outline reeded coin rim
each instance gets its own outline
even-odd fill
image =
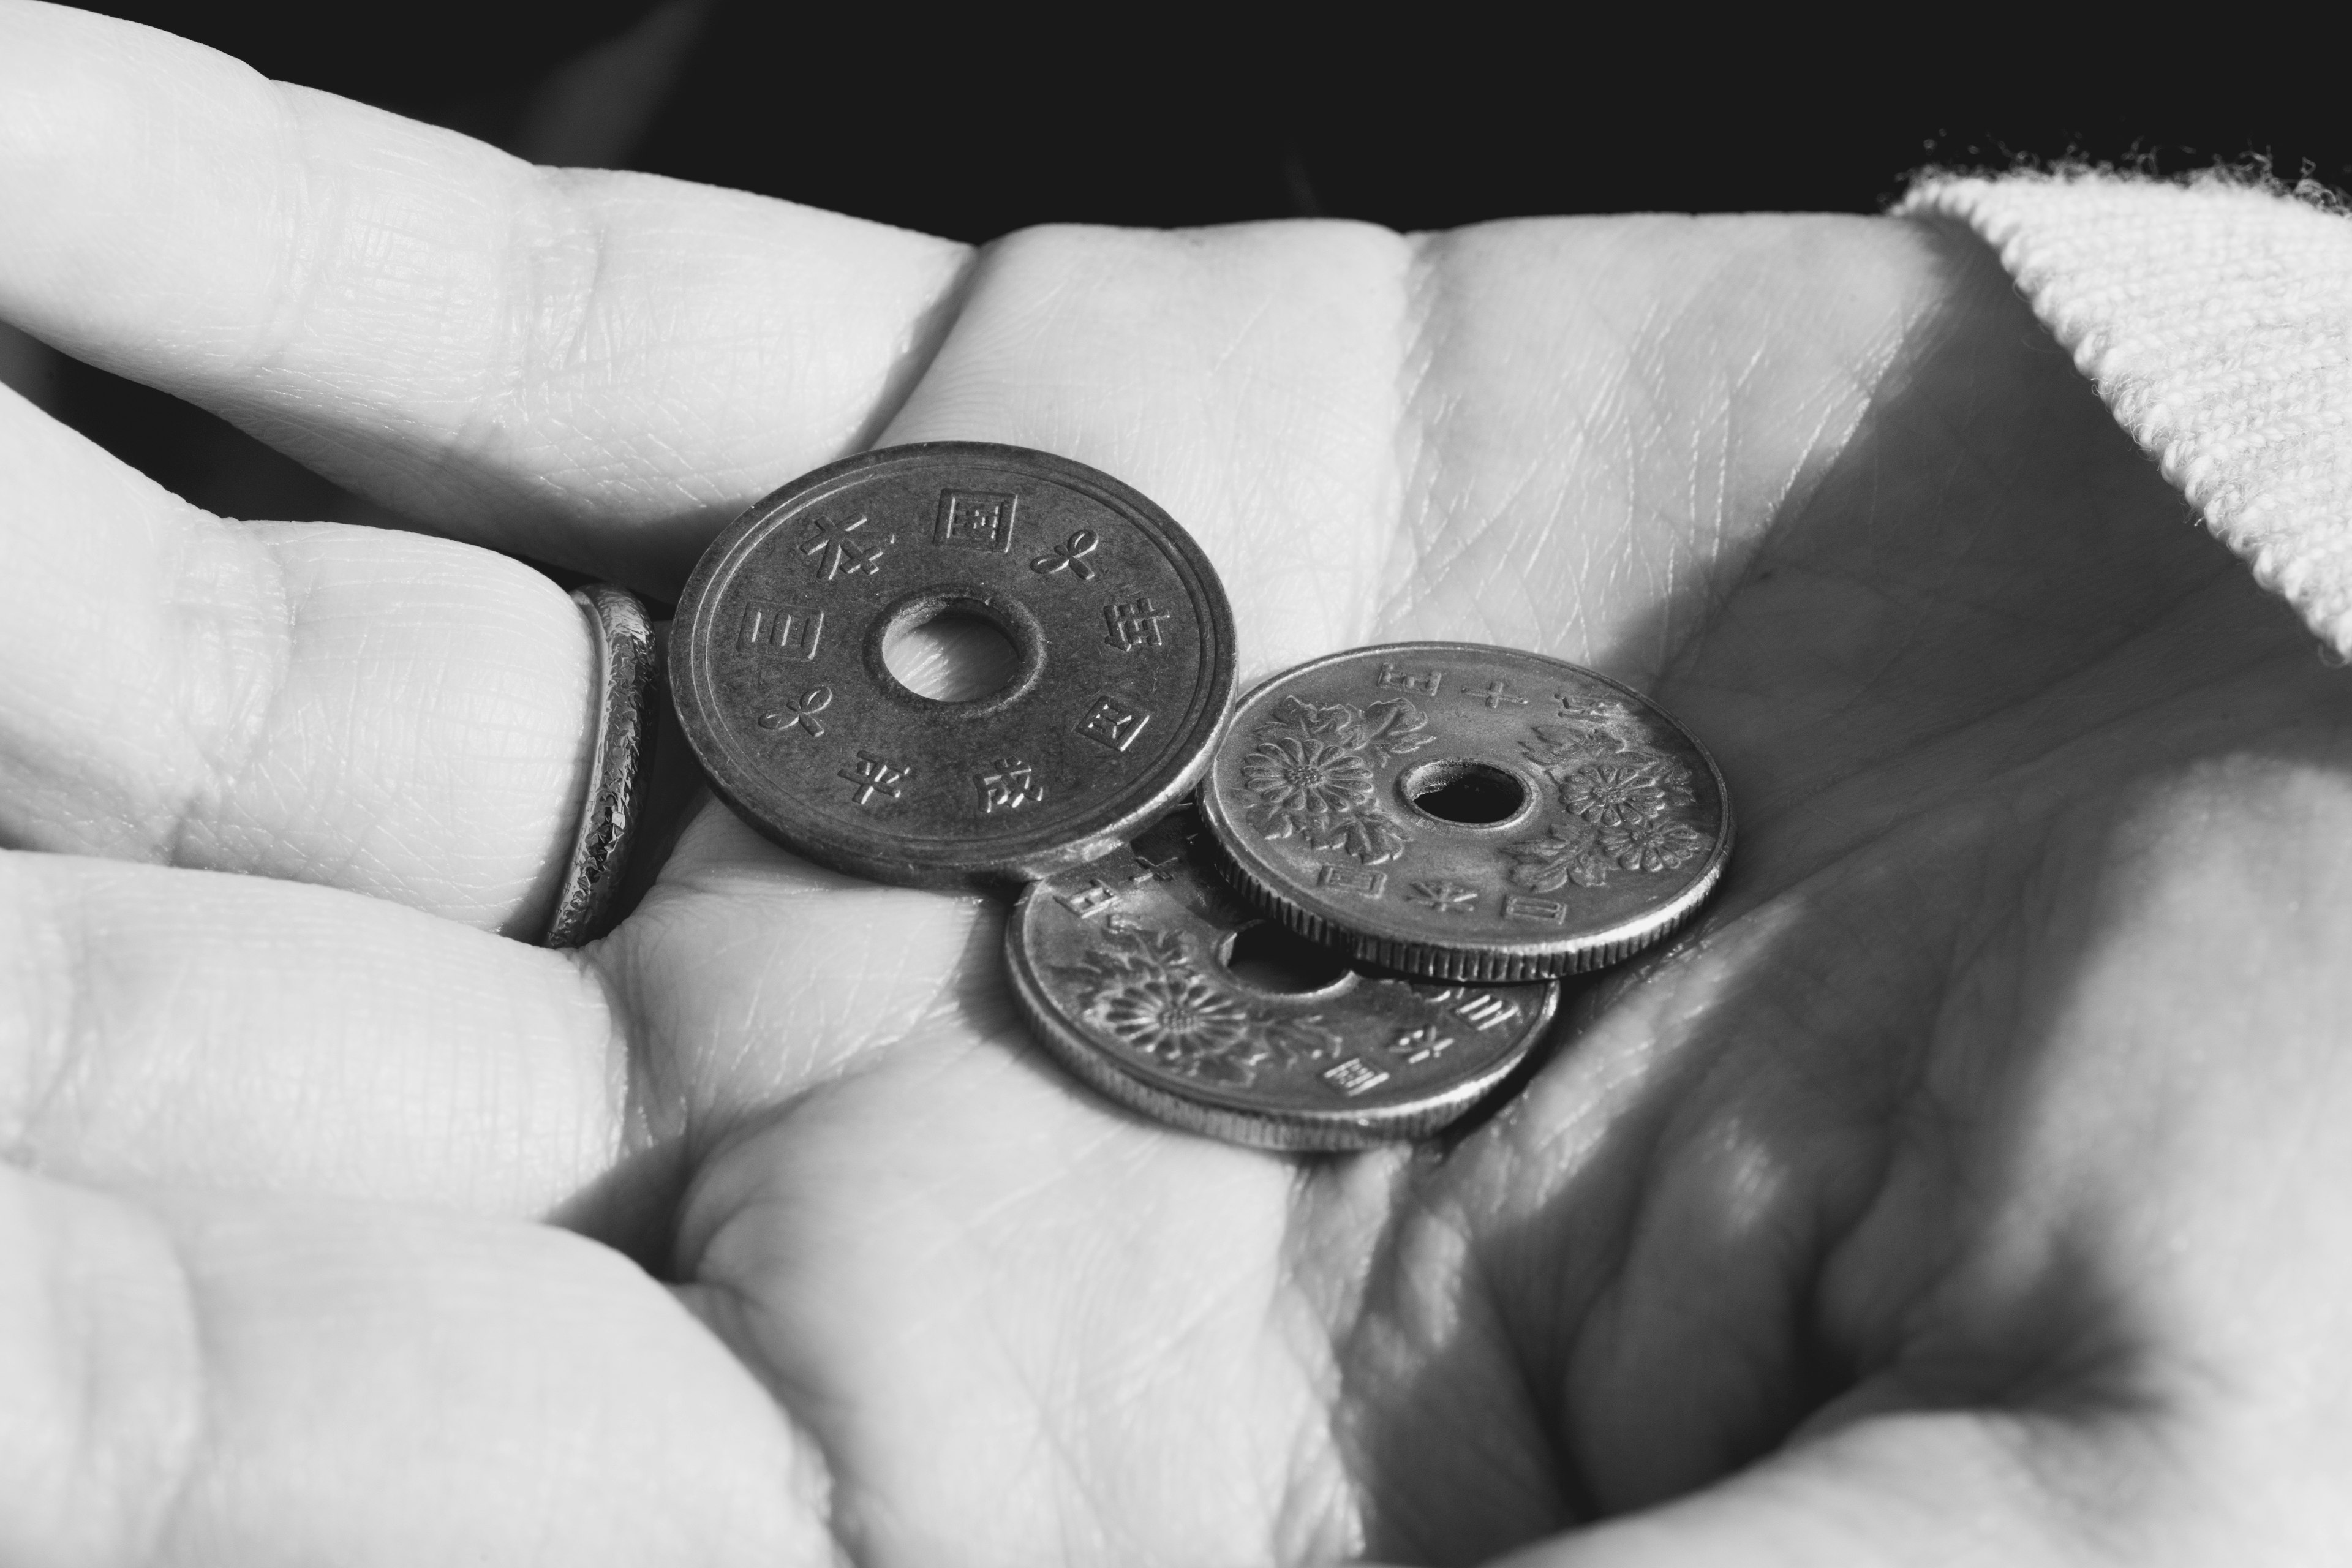
[[[1556,657],[1528,650],[1455,640],[1419,640],[1352,647],[1297,665],[1261,680],[1233,703],[1197,799],[1221,868],[1245,901],[1304,937],[1344,952],[1351,960],[1422,978],[1498,984],[1553,979],[1608,967],[1664,940],[1685,924],[1721,880],[1736,839],[1734,809],[1720,766],[1698,737],[1660,703],[1622,681]],[[1495,939],[1460,945],[1435,941],[1370,909],[1342,916],[1312,907],[1290,889],[1267,857],[1255,854],[1230,816],[1213,778],[1216,762],[1243,731],[1242,716],[1267,691],[1327,667],[1377,655],[1394,659],[1423,653],[1458,654],[1465,650],[1547,664],[1611,688],[1674,727],[1705,763],[1721,805],[1722,826],[1706,863],[1683,891],[1646,911],[1603,929],[1546,938]]]
[[[890,885],[987,890],[1045,877],[1094,860],[1163,813],[1196,784],[1209,765],[1237,683],[1237,635],[1231,605],[1216,569],[1199,543],[1163,507],[1116,477],[1060,455],[1003,443],[934,440],[869,449],[804,473],[755,500],[707,546],[679,596],[669,659],[672,701],[687,741],[715,795],[762,836],[816,864]],[[718,702],[711,660],[704,656],[717,634],[717,601],[745,559],[766,540],[779,512],[822,499],[874,470],[929,462],[993,465],[1024,470],[1088,496],[1141,529],[1166,555],[1201,613],[1202,646],[1197,686],[1183,713],[1169,726],[1186,744],[1168,753],[1181,764],[1142,775],[1087,815],[975,843],[965,837],[933,834],[849,834],[815,814],[790,824],[773,822],[757,801],[769,781],[733,734]],[[974,704],[943,704],[906,690],[880,667],[884,692],[910,713],[936,708],[964,723],[1010,703],[1017,693],[997,693]],[[942,579],[909,587],[908,598],[931,592],[985,605],[986,585]],[[877,662],[879,654],[861,649],[860,668]]]

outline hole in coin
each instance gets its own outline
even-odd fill
[[[1309,942],[1271,921],[1259,921],[1240,929],[1222,945],[1220,960],[1236,981],[1257,991],[1293,995],[1322,990],[1337,984],[1349,973],[1344,959],[1334,952]]]
[[[1011,684],[1020,670],[1021,653],[999,623],[970,606],[950,602],[927,616],[913,616],[890,627],[882,639],[881,658],[891,675],[915,694],[939,701],[969,702],[992,696]]]
[[[1510,819],[1527,805],[1528,792],[1524,784],[1513,773],[1483,763],[1454,760],[1428,763],[1410,771],[1402,781],[1404,795],[1418,810],[1439,820],[1471,826],[1486,826]]]

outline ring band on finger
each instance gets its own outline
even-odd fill
[[[556,949],[578,946],[596,930],[624,872],[639,822],[646,746],[658,663],[650,620],[642,601],[627,591],[604,583],[575,589],[572,595],[588,619],[597,651],[599,700],[587,791],[565,872],[542,945]]]

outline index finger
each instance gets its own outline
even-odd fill
[[[0,260],[0,314],[78,357],[210,406],[329,476],[449,533],[660,589],[675,585],[710,531],[763,489],[869,439],[926,357],[970,252],[963,246],[761,198],[635,174],[538,169],[467,138],[306,89],[272,83],[227,57],[154,30],[34,0],[0,0],[0,209],[11,215]],[[779,103],[778,137],[806,133]]]

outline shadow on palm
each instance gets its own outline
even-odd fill
[[[1023,1557],[1045,1541],[1072,1559],[1339,1554],[1465,1563],[1567,1524],[1654,1503],[1727,1476],[1842,1397],[1906,1404],[1924,1302],[1975,1242],[1953,1187],[1995,1184],[2032,1126],[2042,1060],[2077,1048],[2061,1005],[2078,972],[2110,947],[2116,850],[2197,788],[2200,761],[2312,755],[2323,674],[2294,623],[2200,531],[1970,240],[1947,240],[1940,310],[1911,329],[1857,431],[1752,542],[1694,554],[1678,589],[1589,657],[1646,685],[1717,752],[1742,817],[1742,849],[1714,911],[1676,952],[1582,989],[1578,1021],[1517,1103],[1446,1150],[1284,1162],[1150,1128],[1066,1083],[1020,1034],[995,975],[996,914],[985,907],[789,873],[806,918],[774,919],[775,856],[722,813],[705,814],[630,944],[646,972],[861,975],[824,1017],[755,1005],[719,1028],[673,999],[664,1035],[818,1042],[692,1068],[701,1085],[672,1085],[690,1178],[675,1258],[689,1295],[817,1439],[833,1468],[835,1533],[866,1559]],[[1969,1353],[1938,1366],[1942,1398],[1970,1401],[2039,1375],[2063,1313],[2045,1310],[2032,1335],[1990,1310],[1950,1329]],[[2062,1341],[2098,1333],[2096,1280],[2082,1271],[2022,1295],[2076,1308]],[[665,897],[683,942],[708,943],[709,900],[742,900],[730,952],[664,952]],[[1430,635],[1410,616],[1368,636]]]
[[[456,702],[405,755],[432,782],[440,759],[542,722],[510,811],[399,846],[415,876],[375,879],[372,791],[288,791],[252,837],[137,882],[120,866],[22,858],[43,888],[88,885],[89,950],[147,964],[111,1145],[101,1072],[61,1097],[63,1182],[16,1182],[57,1236],[138,1237],[135,1272],[99,1270],[87,1245],[33,1280],[34,1385],[66,1384],[23,1494],[58,1510],[68,1556],[119,1503],[124,1552],[861,1562],[1467,1561],[1566,1525],[1764,1487],[1820,1455],[1916,1436],[1894,1413],[1993,1404],[2021,1413],[2149,1406],[2151,1348],[2267,1255],[2341,1233],[2331,1209],[2279,1230],[2243,1223],[2227,1182],[2274,1139],[2304,1156],[2298,1187],[2340,1193],[2341,1053],[2239,1048],[2216,1073],[2199,1051],[2215,999],[2251,1005],[2266,953],[2332,962],[2352,942],[2336,735],[2352,726],[2290,617],[2183,520],[1990,260],[1962,239],[1864,220],[1626,218],[1502,225],[1414,240],[1342,223],[1150,235],[1073,229],[1015,235],[978,258],[922,238],[632,177],[535,174],[460,139],[286,91],[172,41],[68,9],[6,5],[11,209],[28,216],[1,280],[8,319],[262,430],[323,471],[457,536],[660,587],[757,489],[869,440],[1019,440],[1118,472],[1192,525],[1221,562],[1255,674],[1355,642],[1466,637],[1596,663],[1656,694],[1717,752],[1743,819],[1732,878],[1700,930],[1633,973],[1583,985],[1552,1058],[1486,1124],[1443,1146],[1286,1162],[1142,1124],[1050,1069],[1013,1025],[995,963],[1000,913],[826,875],[767,846],[722,810],[693,820],[645,904],[576,970],[468,927],[528,920],[530,874],[569,844],[580,646],[541,657],[578,619],[544,583],[467,552],[314,531],[351,582],[392,591],[323,605],[440,700],[326,683],[336,732],[385,735]],[[141,550],[225,534],[20,408],[15,428],[47,457],[57,539],[118,510]],[[2352,1340],[2325,1317],[2341,1289],[2249,1290],[2245,1333],[2308,1358]],[[604,1250],[515,1217],[562,1215],[672,1279],[734,1358]],[[1853,1519],[1854,1490],[1793,1505],[1779,1560],[1835,1562],[1803,1531]],[[152,573],[154,647],[202,646],[176,565]],[[115,552],[89,566],[87,647],[146,647],[114,635]],[[173,1303],[122,1340],[141,1359],[79,1362],[107,1324]],[[268,571],[225,606],[292,625]],[[1744,1533],[1652,1561],[1757,1561]],[[171,659],[139,656],[110,688],[144,700]],[[318,734],[286,730],[291,777],[315,781]],[[103,914],[176,898],[178,926]],[[2352,1387],[2352,1366],[2291,1368],[2315,1388]],[[2289,1038],[2219,1014],[2233,1047]],[[487,626],[513,635],[456,651],[425,645]],[[125,752],[120,779],[152,786],[154,756]]]
[[[1518,1101],[1413,1184],[1397,1234],[1435,1226],[1471,1236],[1448,1286],[1377,1275],[1356,1338],[1402,1332],[1425,1347],[1413,1376],[1362,1394],[1388,1415],[1360,1426],[1368,1493],[1393,1503],[1371,1531],[1373,1557],[1466,1563],[1561,1526],[1652,1506],[1724,1479],[1803,1434],[1869,1437],[1865,1416],[1913,1409],[2126,1407],[2153,1382],[2147,1305],[2110,1249],[2047,1215],[2055,1132],[2137,1110],[2115,1076],[2164,1079],[2163,1042],[2112,1009],[2117,994],[2200,960],[2179,905],[2227,925],[2231,862],[2294,859],[2312,820],[2303,781],[2347,763],[2344,697],[2295,620],[2201,531],[1971,240],[1955,240],[1947,319],[1924,322],[1834,466],[1773,530],[1675,654],[1655,695],[1717,750],[1741,811],[1741,852],[1713,910],[1675,951],[1587,985],[1558,1056]]]

